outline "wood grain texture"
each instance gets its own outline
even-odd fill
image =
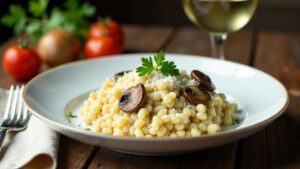
[[[83,168],[90,163],[90,159],[94,157],[95,154],[99,148],[98,147],[79,142],[65,136],[61,135],[59,148],[58,159],[58,169],[81,169]]]
[[[234,161],[234,153],[227,153],[232,151],[232,146],[236,146],[234,145],[230,144],[228,145],[216,148],[204,150],[200,152],[195,152],[195,153],[173,156],[159,156],[153,157],[137,156],[133,156],[111,151],[103,148],[98,152],[96,157],[93,162],[88,169],[200,169],[198,168],[205,169],[233,169]],[[218,159],[218,162],[215,161]]]
[[[209,37],[207,33],[200,29],[198,29],[194,27],[181,27],[181,28],[175,30],[174,36],[172,40],[166,48],[165,50],[168,52],[176,53],[189,54],[200,55],[204,55],[209,56],[211,52],[210,45]]]
[[[180,169],[197,169],[201,168],[202,169],[232,169],[234,168],[236,152],[236,147],[237,143],[233,143],[218,147],[200,151],[196,153],[184,156],[180,163],[178,167]]]
[[[268,127],[256,134],[248,138],[243,141],[240,168],[250,169],[254,168],[267,169],[293,169],[300,168],[300,142],[299,144],[300,136],[300,108],[299,110],[300,100],[299,94],[300,88],[300,82],[299,84],[300,76],[300,33],[294,33],[263,32],[259,34],[255,65],[258,68],[269,73],[281,81],[288,88],[290,95],[290,104],[288,110],[280,117]],[[262,87],[269,87],[262,85]]]
[[[166,49],[167,52],[177,53],[190,54],[207,56],[211,56],[211,47],[209,38],[208,33],[200,29],[188,27],[183,27],[175,31],[174,39],[169,44]],[[253,31],[242,31],[230,34],[226,43],[225,52],[225,59],[235,61],[240,63],[249,64],[250,59],[251,55],[252,45],[253,41],[252,40],[254,35]]]
[[[106,148],[101,148],[98,152],[94,159],[89,167],[89,169],[118,169],[127,168],[131,158],[131,156],[105,149]]]
[[[172,27],[154,26],[141,26],[131,25],[127,25],[124,27],[125,39],[126,39],[125,46],[125,52],[133,53],[144,52],[155,52],[161,48],[163,46],[167,39],[171,34],[173,29]]]

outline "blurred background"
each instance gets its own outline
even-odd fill
[[[97,7],[97,13],[95,17],[108,15],[122,23],[134,24],[169,25],[177,26],[182,25],[193,26],[191,22],[186,17],[182,9],[181,0],[109,0],[85,0]],[[258,8],[253,18],[248,25],[243,29],[251,28],[263,30],[282,30],[287,31],[300,30],[300,0],[260,0],[259,3]],[[0,12],[0,16],[7,13],[9,5],[13,3],[19,3],[26,7],[28,1],[20,0],[1,0]],[[11,30],[1,25],[0,37],[1,43],[13,35]],[[62,0],[50,0],[50,6],[58,6],[62,4]]]

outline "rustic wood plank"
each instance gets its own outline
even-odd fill
[[[106,148],[101,148],[94,159],[89,167],[89,169],[119,169],[128,167],[128,163],[130,162],[131,156],[129,155],[124,154],[120,153],[105,149]]]
[[[79,169],[84,168],[86,164],[90,162],[90,160],[96,153],[99,148],[95,146],[88,145],[72,139],[65,136],[61,135],[59,151],[58,156],[58,169]]]
[[[200,153],[194,153],[185,155],[171,156],[156,156],[152,157],[136,156],[132,156],[116,152],[106,149],[102,148],[97,155],[95,159],[100,159],[96,162],[93,162],[89,169],[133,169],[141,169],[139,168],[148,169],[182,169],[215,168],[220,168],[224,169],[228,168],[228,169],[233,167],[226,167],[229,166],[233,166],[234,158],[233,154],[226,155],[224,158],[224,153],[231,149],[231,145],[228,145],[217,148],[205,150]],[[216,163],[216,159],[224,159],[222,163]],[[199,159],[205,159],[205,162]],[[199,160],[199,163],[194,162]],[[207,158],[208,155],[211,158]]]
[[[259,36],[256,56],[255,67],[267,72],[279,79],[286,86],[289,91],[290,97],[290,105],[287,111],[279,118],[268,127],[256,134],[244,140],[242,147],[242,150],[240,168],[250,169],[254,168],[267,169],[285,169],[287,168],[292,169],[300,168],[300,146],[299,142],[300,138],[300,108],[299,110],[300,100],[299,94],[300,88],[300,68],[299,70],[300,62],[300,34],[298,33],[261,32]]]
[[[229,34],[228,39],[225,45],[225,57],[228,61],[229,60],[245,64],[251,64],[252,51],[256,40],[255,38],[256,36],[254,32],[249,30],[243,30],[245,31],[240,31],[235,33]]]
[[[200,169],[198,168],[205,169],[232,169],[234,168],[235,158],[236,152],[235,154],[236,148],[237,143],[232,143],[226,145],[201,151],[197,153],[191,154],[184,157],[180,163],[178,168],[181,169]]]
[[[125,52],[133,53],[144,52],[155,52],[161,48],[164,44],[167,39],[171,34],[173,29],[172,27],[154,26],[143,26],[131,25],[127,25],[124,28],[125,37],[126,41],[125,46]]]
[[[176,53],[189,54],[200,55],[209,56],[211,53],[210,43],[208,33],[200,29],[198,29],[194,27],[184,27],[176,30],[173,40],[170,43],[165,50],[168,52]]]
[[[173,41],[168,45],[167,50],[168,52],[177,53],[192,54],[197,55],[210,56],[211,54],[210,40],[209,39],[208,33],[200,29],[188,27],[184,27],[179,29]],[[249,64],[250,58],[251,53],[252,39],[254,35],[253,31],[242,31],[230,34],[226,43],[225,52],[225,57],[227,60],[231,60],[245,64]]]

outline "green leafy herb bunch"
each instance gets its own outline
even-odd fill
[[[36,43],[43,34],[52,30],[56,28],[61,28],[65,30],[73,33],[80,38],[84,38],[87,32],[87,28],[89,24],[86,18],[92,16],[95,12],[95,7],[86,2],[82,4],[79,3],[78,0],[66,0],[63,8],[53,7],[48,14],[47,9],[50,0],[30,0],[28,3],[28,9],[23,8],[20,4],[12,4],[9,8],[9,13],[3,16],[1,20],[2,24],[3,24],[14,29],[15,34],[19,34],[26,33],[29,37],[32,43]]]

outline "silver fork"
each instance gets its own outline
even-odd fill
[[[1,151],[2,144],[8,131],[22,131],[26,129],[29,118],[28,110],[27,109],[24,105],[20,94],[23,90],[24,86],[23,85],[20,90],[19,86],[15,86],[17,87],[11,86],[10,89],[6,106],[4,114],[4,117],[0,127],[0,149]]]

